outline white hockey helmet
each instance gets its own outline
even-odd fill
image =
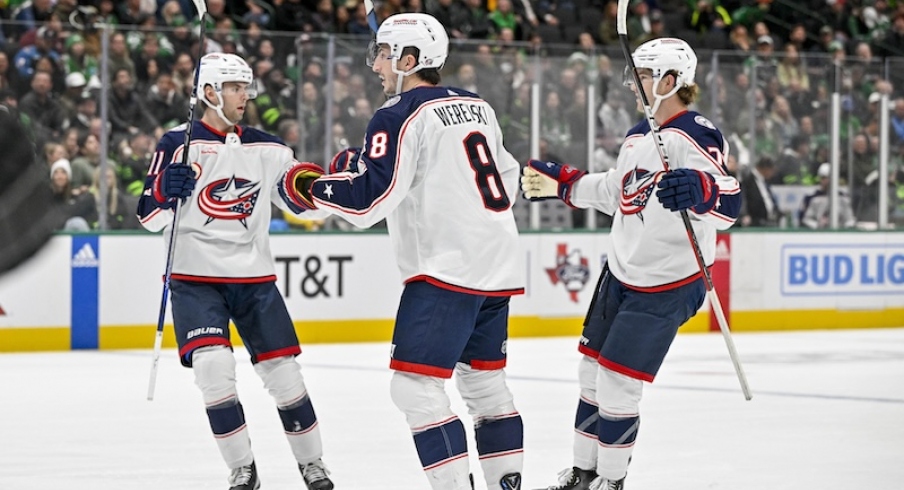
[[[198,87],[199,98],[207,105],[216,110],[218,116],[232,126],[238,123],[226,118],[222,111],[223,107],[223,100],[221,94],[224,82],[235,82],[248,84],[245,89],[250,100],[257,96],[257,90],[254,81],[252,70],[245,60],[235,54],[219,53],[211,53],[202,57],[199,64]],[[206,85],[212,86],[216,93],[218,103],[214,105],[203,95]]]
[[[407,75],[425,68],[441,69],[448,55],[449,39],[445,29],[439,21],[431,15],[420,13],[401,13],[389,17],[383,21],[376,35],[375,44],[377,48],[381,45],[387,45],[390,50],[390,58],[399,59],[404,48],[410,47],[419,49],[418,63]],[[373,59],[369,58],[369,65],[373,64]]]
[[[659,79],[670,71],[677,72],[677,86],[681,87],[693,85],[697,63],[697,58],[695,52],[685,41],[675,38],[659,38],[644,43],[635,50],[632,57],[637,68],[645,68],[653,70],[653,79]]]
[[[651,108],[652,114],[656,113],[662,101],[676,94],[681,88],[694,85],[694,81],[697,63],[697,58],[695,52],[685,41],[675,38],[659,38],[644,43],[637,48],[631,56],[637,69],[650,69],[654,80],[653,91],[655,99]],[[669,92],[665,94],[657,94],[657,88],[661,80],[669,72],[674,72],[676,76],[675,87]],[[633,77],[626,66],[625,80],[627,84],[633,84]]]

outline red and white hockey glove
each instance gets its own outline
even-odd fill
[[[314,181],[325,173],[322,167],[314,163],[308,162],[299,162],[287,171],[283,179],[281,179],[278,185],[280,193],[284,200],[289,206],[291,210],[297,214],[306,210],[317,209],[312,199],[310,191]]]
[[[582,177],[588,173],[567,165],[563,165],[553,162],[547,162],[536,160],[530,160],[522,172],[521,185],[525,197],[533,201],[543,200],[557,197],[572,207],[571,194],[573,185]]]
[[[690,209],[697,214],[704,214],[713,209],[718,199],[719,190],[712,175],[696,170],[684,168],[679,168],[664,174],[658,184],[657,197],[664,207],[673,211],[679,211]]]

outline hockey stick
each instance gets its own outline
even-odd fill
[[[374,6],[372,0],[364,0],[364,2],[368,24],[372,32],[376,35],[379,26],[378,25],[376,15],[374,11]]]
[[[730,357],[739,380],[744,397],[748,401],[752,399],[752,395],[731,335],[730,330],[709,271],[706,266],[700,246],[686,210],[682,210],[680,213],[698,264],[704,278],[708,296],[728,349]],[[641,81],[632,57],[627,32],[626,22],[628,5],[630,0],[618,0],[617,17],[617,30],[625,58],[633,77],[635,87],[640,99],[663,165],[667,171],[671,171],[670,162],[659,129],[647,97],[642,88]]]
[[[168,245],[162,296],[159,312],[147,396],[147,401],[153,401],[155,389],[159,360],[162,344],[165,316],[169,293],[175,244],[178,231],[180,204],[178,198],[173,207],[173,221],[171,227],[171,232]],[[189,102],[189,111],[183,146],[182,159],[182,164],[187,165],[198,94],[198,83],[200,68],[200,61],[204,54],[206,35],[206,25],[205,16],[207,12],[205,0],[193,0],[200,19],[200,33],[198,55],[198,63],[195,71],[192,92]]]

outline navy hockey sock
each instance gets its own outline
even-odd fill
[[[600,415],[598,427],[599,439],[601,444],[612,447],[633,445],[636,439],[639,425],[639,416],[625,417],[612,417],[604,415]]]
[[[280,417],[286,432],[295,434],[307,432],[318,422],[309,396],[305,395],[301,400],[291,405],[284,407],[278,407]]]
[[[578,404],[574,426],[575,430],[583,434],[596,438],[598,434],[597,428],[598,428],[599,417],[598,408],[581,398]]]
[[[523,450],[523,424],[520,415],[516,414],[512,416],[503,418],[483,418],[475,424],[475,436],[478,453],[481,457],[489,455],[507,453]]]
[[[423,468],[427,470],[467,454],[467,443],[463,423],[456,417],[453,419],[440,425],[415,434],[414,441]]]
[[[225,403],[207,408],[207,413],[211,429],[216,437],[221,438],[236,432],[245,426],[245,419],[241,403],[237,399],[233,398]]]

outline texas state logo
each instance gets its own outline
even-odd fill
[[[563,284],[572,301],[576,303],[579,301],[578,297],[578,293],[583,290],[589,279],[590,273],[588,259],[582,255],[580,249],[575,249],[569,252],[567,244],[561,243],[557,245],[556,266],[552,268],[545,269],[548,274],[553,285]]]
[[[208,218],[205,225],[217,219],[224,220],[237,220],[247,229],[246,219],[251,215],[255,207],[260,191],[259,182],[253,182],[233,176],[228,179],[217,180],[206,186],[199,195],[199,208]]]
[[[620,202],[620,208],[623,214],[627,215],[639,213],[646,207],[656,182],[656,173],[641,169],[635,169],[624,176],[622,183],[622,192]]]

